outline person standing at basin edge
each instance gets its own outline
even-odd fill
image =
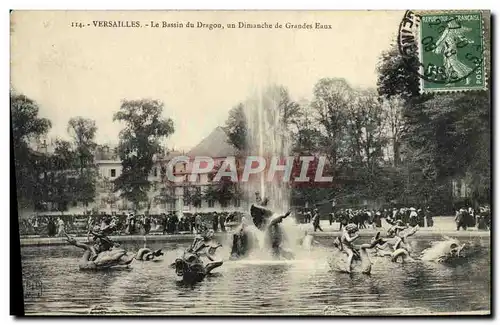
[[[144,214],[146,215],[143,215],[142,221],[144,232],[145,235],[149,234],[149,233],[151,229],[151,220],[148,214]]]
[[[189,229],[192,234],[196,233],[195,232],[195,215],[191,214],[190,214],[188,218],[189,224]]]
[[[175,211],[170,214],[170,218],[171,232],[173,233],[177,233],[180,231],[179,226],[179,219],[177,213],[177,211]]]
[[[215,210],[212,214],[212,227],[214,232],[217,232],[218,230],[219,221],[217,212]]]
[[[52,237],[56,235],[56,226],[53,219],[54,218],[48,217],[47,228],[48,236],[51,237]]]
[[[318,210],[317,207],[314,211],[313,221],[314,231],[315,233],[317,229],[318,229],[323,232],[322,228],[320,226],[320,215]]]
[[[94,224],[94,217],[93,215],[89,215],[89,216],[87,220],[87,231],[89,231],[93,228]]]
[[[467,230],[467,222],[466,217],[467,211],[463,208],[460,209],[460,210],[456,212],[455,221],[457,225],[457,229],[455,230],[459,231],[461,227],[463,230]]]
[[[417,212],[415,208],[411,207],[410,210],[409,219],[409,223],[411,227],[415,227],[418,223],[418,216]]]
[[[430,212],[430,207],[428,206],[425,210],[425,216],[427,227],[433,227],[433,218],[431,210]]]
[[[220,214],[219,217],[219,223],[221,231],[222,232],[226,232],[225,225],[225,220],[226,218],[224,214]]]
[[[382,214],[380,210],[378,210],[374,215],[374,220],[373,218],[375,228],[381,228],[382,226]]]
[[[195,225],[196,233],[200,233],[201,231],[201,224],[202,226],[201,218],[200,214],[197,213],[195,216]]]
[[[338,214],[339,216],[339,231],[340,231],[348,224],[349,214],[348,216],[348,211],[342,209]]]
[[[58,217],[57,223],[58,227],[58,231],[57,236],[60,237],[65,236],[65,224],[61,217]]]
[[[35,235],[38,235],[38,217],[35,215],[33,215],[31,220],[33,229]]]
[[[164,213],[161,213],[159,218],[161,223],[162,230],[162,234],[165,235],[167,233],[168,219],[166,213],[162,212]]]
[[[479,209],[478,218],[478,222],[477,224],[478,230],[488,230],[490,227],[490,210],[488,206],[481,206]]]
[[[127,222],[126,220],[127,225],[126,230],[126,234],[131,235],[135,233],[135,217],[133,213],[130,213],[127,218]]]
[[[467,214],[468,218],[467,219],[468,227],[475,227],[477,224],[476,215],[475,210],[471,207],[470,206],[467,210]]]
[[[424,211],[422,209],[418,209],[417,212],[418,217],[417,218],[417,224],[420,226],[418,227],[424,228],[425,226],[425,218]]]
[[[177,223],[177,228],[178,232],[183,232],[184,230],[184,221],[185,217],[182,215],[180,219]]]

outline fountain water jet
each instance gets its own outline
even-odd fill
[[[257,90],[255,94],[244,103],[244,109],[247,125],[247,156],[265,157],[268,166],[272,157],[282,158],[290,156],[290,140],[287,130],[287,126],[284,120],[285,112],[283,97],[285,91],[282,87],[273,86]],[[283,182],[282,173],[277,172],[272,180],[268,180],[267,167],[264,172],[258,174],[242,185],[251,204],[255,203],[254,199],[257,192],[260,197],[270,200],[266,207],[278,215],[284,215],[290,208],[291,191],[288,182]],[[265,230],[257,228],[249,216],[245,230],[250,242],[248,256],[261,257],[268,252],[271,246]],[[296,225],[296,221],[292,215],[283,220],[280,225],[282,236],[282,247],[288,250],[293,250],[301,237],[303,235]],[[265,224],[269,224],[266,219]]]

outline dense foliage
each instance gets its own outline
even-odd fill
[[[377,207],[398,204],[407,205],[432,206],[436,212],[450,212],[454,205],[467,203],[475,206],[489,202],[491,189],[490,104],[489,92],[471,92],[424,95],[420,94],[420,79],[414,72],[418,66],[418,59],[403,60],[395,45],[381,55],[378,67],[378,81],[376,90],[354,88],[343,79],[331,78],[320,79],[313,88],[312,100],[298,104],[293,101],[284,87],[278,87],[281,91],[274,107],[278,111],[276,115],[281,116],[279,126],[287,130],[286,135],[291,143],[290,154],[308,155],[313,154],[327,156],[329,172],[334,175],[335,182],[328,187],[303,186],[292,189],[292,204],[303,205],[335,200],[340,203],[359,204],[366,202]],[[240,149],[248,145],[248,130],[244,104],[238,104],[231,112],[226,124],[231,143]],[[452,189],[454,183],[465,182],[470,192],[466,198],[453,196]],[[281,112],[292,112],[287,115]]]
[[[261,119],[268,121],[269,130],[265,130],[266,140],[277,141],[292,154],[306,156],[327,156],[327,174],[334,176],[334,183],[324,187],[313,184],[292,187],[292,205],[310,205],[334,200],[340,204],[360,204],[368,202],[374,207],[392,204],[417,205],[431,205],[435,211],[449,212],[457,204],[464,204],[463,197],[453,196],[453,183],[464,182],[468,190],[467,203],[475,206],[490,202],[491,180],[491,151],[490,92],[465,92],[421,95],[418,75],[413,72],[418,65],[418,60],[404,60],[395,45],[381,55],[377,68],[378,76],[377,89],[358,89],[339,78],[322,78],[312,87],[312,98],[308,101],[295,102],[286,87],[272,86],[262,92],[261,97],[237,104],[230,111],[225,127],[230,142],[242,156],[250,154],[252,124],[257,117],[250,114],[249,105],[259,105],[263,107]],[[80,117],[70,119],[67,129],[71,141],[57,139],[53,153],[42,153],[32,149],[32,144],[40,141],[50,129],[51,121],[40,117],[37,103],[23,95],[12,93],[10,102],[17,196],[20,208],[29,207],[44,208],[50,202],[63,212],[70,203],[81,202],[85,207],[96,200],[97,171],[94,161],[96,148],[95,137],[97,129],[94,121]],[[139,209],[145,204],[149,208],[153,201],[171,202],[176,198],[172,188],[166,182],[155,195],[151,196],[151,183],[148,177],[153,167],[155,155],[162,154],[161,141],[174,133],[173,120],[162,117],[164,104],[156,100],[141,99],[123,101],[113,120],[122,124],[118,152],[122,165],[122,172],[112,185],[109,180],[105,181],[108,203],[114,203],[121,197]],[[199,205],[202,199],[219,202],[223,206],[242,197],[241,188],[226,178],[209,186],[204,192],[194,188],[186,187],[184,198],[186,204]],[[489,64],[489,48],[486,57]]]
[[[122,163],[122,172],[115,181],[115,190],[119,192],[121,197],[134,204],[135,209],[139,208],[141,202],[149,202],[148,194],[150,190],[151,184],[148,178],[154,164],[153,158],[156,154],[160,153],[161,149],[160,140],[171,135],[174,131],[174,127],[173,122],[170,118],[166,119],[162,118],[163,105],[160,101],[154,100],[124,100],[119,110],[114,116],[114,121],[118,121],[123,123],[124,127],[120,133],[120,140],[118,148],[118,152]]]

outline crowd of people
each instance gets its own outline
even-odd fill
[[[455,216],[455,220],[457,227],[457,231],[461,229],[465,230],[469,227],[476,227],[480,230],[489,230],[491,226],[491,211],[489,206],[482,206],[477,209],[473,209],[472,207],[467,208],[463,207],[456,211]]]
[[[339,223],[339,231],[348,224],[353,224],[357,225],[359,229],[370,228],[378,228],[382,227],[382,219],[384,219],[391,225],[392,221],[399,220],[410,226],[433,227],[433,216],[429,208],[421,209],[411,208],[404,208],[382,209],[377,210],[364,208],[360,209],[344,208],[337,209],[333,212],[327,214],[330,226],[335,222]],[[318,221],[322,219],[318,208],[314,209],[302,212],[301,217],[302,223],[312,223],[314,226],[314,231],[318,230],[322,231]]]
[[[20,235],[35,235],[52,237],[57,236],[63,236],[64,232],[73,233],[77,235],[85,235],[95,224],[104,227],[112,223],[115,225],[113,235],[145,235],[151,232],[165,234],[190,233],[199,233],[207,229],[211,229],[215,232],[226,232],[228,224],[233,225],[241,220],[242,215],[238,212],[185,213],[179,218],[177,214],[173,212],[158,215],[138,214],[131,213],[116,215],[74,215],[52,216],[34,216],[28,219],[23,219],[20,224]],[[318,208],[299,211],[295,214],[297,221],[303,223],[312,223],[315,231],[323,231],[319,220],[328,218],[329,224],[338,223],[340,231],[348,224],[356,224],[359,229],[368,228],[382,228],[382,219],[390,224],[399,219],[407,226],[432,227],[434,224],[433,215],[429,207],[416,209],[412,207],[408,208],[403,207],[388,209],[362,209],[340,208],[326,215],[321,213]],[[491,212],[489,206],[483,206],[476,209],[470,208],[461,208],[455,212],[455,220],[458,230],[465,230],[469,227],[476,227],[480,230],[489,230],[491,223]]]
[[[212,229],[216,232],[220,231],[225,232],[229,223],[230,227],[234,222],[242,219],[237,212],[230,213],[226,212],[211,212],[209,213],[185,213],[179,218],[176,213],[164,213],[159,215],[137,214],[132,213],[116,215],[103,214],[97,215],[74,215],[52,216],[33,216],[28,219],[23,219],[20,224],[20,235],[33,235],[53,237],[56,236],[64,236],[65,232],[79,235],[83,235],[87,234],[89,230],[96,226],[103,228],[113,225],[113,229],[112,235],[146,235],[152,232],[162,234],[195,233],[199,233],[206,229]]]
[[[378,228],[382,227],[382,219],[386,220],[387,223],[392,224],[397,220],[401,220],[406,225],[413,227],[417,226],[422,227],[434,227],[433,214],[429,207],[421,208],[408,207],[394,208],[390,209],[379,209],[377,210],[364,208],[360,209],[342,208],[328,214],[329,225],[339,222],[339,231],[348,224],[355,224],[359,229],[368,228]],[[457,225],[457,230],[461,229],[465,230],[469,227],[476,227],[480,230],[486,230],[490,229],[491,219],[491,212],[489,206],[483,206],[476,209],[470,208],[462,208],[456,211],[455,221]],[[322,217],[318,208],[314,208],[309,210],[304,210],[299,213],[299,220],[303,223],[312,223],[314,227],[314,231],[323,231],[320,225],[320,221]]]

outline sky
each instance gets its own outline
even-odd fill
[[[231,107],[251,96],[257,88],[272,84],[279,84],[287,87],[293,100],[311,99],[314,84],[322,77],[343,78],[356,87],[376,87],[376,66],[380,55],[395,40],[399,23],[404,15],[403,11],[289,11],[283,12],[201,11],[71,11],[16,11],[11,14],[11,87],[36,101],[40,107],[40,116],[51,119],[52,127],[48,137],[68,138],[66,129],[69,118],[79,116],[94,119],[98,128],[96,139],[98,143],[117,143],[121,125],[112,121],[113,114],[118,110],[123,99],[151,98],[161,100],[165,107],[163,115],[173,119],[176,131],[166,142],[167,147],[187,150],[197,144],[216,127],[224,124]],[[177,23],[219,23],[225,25],[234,22],[282,24],[283,29],[256,29],[150,28],[151,21]],[[92,27],[100,21],[139,21],[142,28],[120,28]],[[287,22],[293,24],[331,25],[331,29],[296,30],[284,28]],[[83,23],[84,28],[71,27],[72,23]]]

